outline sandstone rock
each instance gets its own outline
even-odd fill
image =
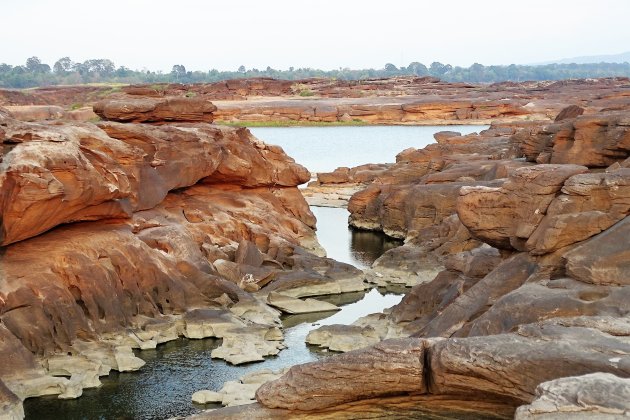
[[[588,283],[599,285],[627,285],[630,278],[629,268],[626,262],[630,253],[627,244],[627,240],[630,229],[630,219],[626,217],[614,226],[587,241],[580,244],[565,255],[567,262],[567,273],[578,280]]]
[[[490,309],[471,322],[467,336],[485,336],[513,331],[520,325],[526,324],[553,318],[558,318],[565,322],[567,317],[578,317],[584,315],[613,318],[623,316],[630,311],[627,300],[630,295],[630,287],[616,287],[594,286],[571,279],[562,279],[547,280],[545,284],[533,283],[528,283],[496,300]]]
[[[169,190],[192,185],[202,179],[207,183],[234,183],[248,187],[271,186],[294,186],[309,180],[308,171],[291,160],[278,148],[265,145],[256,140],[244,129],[215,128],[210,126],[190,127],[156,127],[110,123],[102,123],[99,130],[92,125],[44,125],[13,122],[7,126],[6,136],[13,144],[3,158],[4,165],[1,174],[4,201],[0,199],[0,210],[3,216],[0,240],[3,245],[34,236],[62,223],[84,220],[93,220],[130,217],[131,211],[152,208],[164,199]],[[297,197],[278,193],[278,198],[288,207]],[[177,139],[177,147],[172,146],[173,139]],[[313,224],[315,218],[308,211]],[[39,141],[30,141],[34,137]]]
[[[428,323],[423,325],[416,323],[417,331],[415,335],[427,337],[449,337],[458,331],[473,318],[480,315],[498,299],[502,296],[519,287],[531,276],[535,273],[538,267],[528,254],[520,253],[503,261],[486,276],[463,292],[465,282],[455,283],[452,288],[445,285],[438,279],[434,285],[430,283],[426,287],[436,287],[444,293],[442,300],[438,299],[433,303],[438,310],[431,319],[432,313],[420,313],[425,316],[429,316]],[[452,296],[462,293],[456,297]],[[462,288],[461,292],[457,288]],[[399,316],[405,316],[399,313]]]
[[[478,417],[492,419],[508,419],[513,417],[514,408],[499,401],[494,401],[487,398],[483,400],[474,400],[469,397],[463,400],[455,396],[433,396],[416,394],[412,395],[382,397],[352,402],[310,412],[268,408],[258,403],[207,411],[195,415],[189,418],[197,420],[206,419],[293,419],[297,418],[313,420],[317,419],[336,420],[356,420],[370,418],[399,418],[403,419],[424,418],[473,418]]]
[[[228,332],[234,329],[244,327],[246,324],[228,311],[224,310],[197,309],[187,312],[184,317],[185,327],[184,333],[185,337],[193,339],[200,339],[210,337],[217,337],[221,338],[226,336]]]
[[[422,340],[407,339],[386,341],[369,348],[347,353],[317,362],[294,366],[280,379],[264,384],[256,393],[257,400],[266,406],[272,408],[286,408],[294,410],[310,410],[332,406],[355,400],[411,392],[424,393],[426,389],[423,379],[424,344]],[[371,374],[365,375],[366,369]]]
[[[293,314],[336,311],[341,309],[335,305],[322,301],[314,299],[308,299],[302,300],[278,293],[274,292],[270,292],[267,298],[267,301],[270,305],[279,309],[286,313]]]
[[[194,393],[192,399],[196,404],[218,403],[229,407],[255,403],[255,392],[261,385],[269,381],[277,379],[289,369],[287,368],[275,372],[267,369],[252,372],[243,376],[237,381],[227,381],[219,391],[202,390]]]
[[[564,108],[559,112],[554,121],[557,122],[567,119],[575,118],[583,114],[585,110],[581,107],[576,105],[571,105],[565,108]]]
[[[575,165],[538,165],[518,169],[511,175],[508,181],[501,188],[475,187],[466,187],[461,189],[459,198],[457,202],[457,212],[461,221],[470,231],[473,236],[497,248],[525,250],[525,243],[542,221],[549,206],[568,178],[574,175],[586,172],[587,168]]]
[[[246,363],[258,361],[263,361],[266,356],[276,355],[286,346],[282,343],[283,337],[282,332],[277,328],[270,328],[266,326],[247,326],[249,327],[235,328],[227,331],[223,337],[221,346],[212,351],[211,357],[223,359],[229,363],[236,365]]]
[[[213,113],[217,108],[210,102],[202,99],[190,98],[152,98],[130,99],[112,100],[106,100],[99,102],[94,105],[94,112],[103,119],[114,121],[138,123],[145,122],[168,122],[172,121],[185,122],[204,122],[211,123],[213,120]]]
[[[277,273],[274,281],[262,289],[261,293],[277,292],[289,297],[298,298],[310,296],[317,296],[362,291],[370,287],[364,281],[365,275],[362,271],[350,265],[326,258],[319,258],[299,251],[290,257],[293,270]]]
[[[22,401],[26,398],[49,395],[58,395],[64,393],[69,383],[68,378],[56,377],[46,375],[42,369],[35,369],[37,370],[23,371],[8,378],[4,378],[5,385]]]
[[[347,325],[326,325],[318,328],[309,332],[306,338],[306,343],[319,346],[333,351],[342,352],[347,352],[364,348],[382,341],[378,334],[373,327],[369,326]]]
[[[551,202],[541,223],[531,235],[524,247],[533,254],[544,254],[586,239],[607,229],[630,213],[630,172],[626,169],[619,169],[608,173],[578,174],[566,180],[561,193]]]
[[[569,163],[582,165],[590,167],[605,167],[627,158],[628,154],[630,138],[630,124],[626,113],[620,112],[612,112],[593,115],[584,115],[571,119],[567,119],[533,131],[529,133],[521,133],[521,140],[525,145],[523,150],[528,160],[543,163]]]
[[[627,417],[630,410],[630,380],[618,377],[612,374],[600,373],[595,373],[586,375],[562,378],[542,383],[536,389],[536,397],[531,404],[519,407],[514,419],[530,419],[593,418],[610,419]]]
[[[13,118],[23,121],[32,121],[55,120],[67,118],[67,113],[61,106],[47,105],[30,105],[26,106],[8,106],[6,108],[10,113]]]
[[[626,337],[614,336],[605,323],[595,328],[565,326],[555,320],[548,320],[538,325],[532,324],[519,327],[515,334],[505,334],[438,341],[430,348],[431,392],[435,394],[483,394],[497,395],[527,403],[532,400],[538,383],[570,375],[579,375],[598,372],[607,372],[626,377],[630,375],[630,360],[627,356],[630,350]]]
[[[445,218],[454,213],[460,189],[467,184],[461,183],[445,183],[447,184],[382,186],[373,185],[361,192],[356,194],[351,198],[348,208],[351,213],[349,224],[360,229],[381,230],[389,236],[403,239],[409,236],[415,236],[422,229],[439,223]]]
[[[57,355],[47,358],[46,361],[48,374],[52,376],[63,376],[72,377],[76,380],[80,378],[81,388],[95,388],[101,386],[99,375],[102,370],[102,364],[96,361],[90,360],[82,356]]]

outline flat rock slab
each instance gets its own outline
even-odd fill
[[[268,304],[283,311],[283,312],[291,314],[299,314],[320,312],[337,311],[341,309],[333,304],[315,299],[309,298],[303,300],[275,292],[270,292],[267,298]]]

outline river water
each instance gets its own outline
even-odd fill
[[[221,344],[217,339],[190,340],[182,338],[159,346],[153,350],[137,351],[136,355],[147,362],[139,372],[113,373],[101,379],[103,385],[97,389],[84,390],[83,396],[75,400],[60,400],[53,396],[28,399],[24,405],[27,419],[159,419],[192,414],[210,406],[196,406],[191,401],[191,394],[200,389],[218,390],[227,380],[234,380],[248,372],[267,368],[275,370],[296,364],[312,361],[331,354],[306,345],[304,341],[308,332],[319,325],[338,324],[350,324],[360,317],[398,304],[402,296],[398,293],[385,290],[373,289],[367,292],[324,297],[321,299],[342,306],[339,312],[287,316],[283,318],[286,349],[263,362],[237,366],[210,357],[210,352]],[[451,129],[465,133],[486,128],[477,126],[437,127],[344,127],[260,128],[252,129],[255,135],[268,143],[281,145],[287,153],[313,171],[329,171],[339,166],[353,166],[363,163],[380,163],[393,161],[395,154],[407,147],[422,147],[431,142],[433,132]],[[318,239],[330,257],[362,268],[367,267],[386,250],[402,244],[378,233],[351,230],[347,224],[348,210],[329,208],[311,208],[318,219]]]
[[[434,141],[433,134],[440,131],[457,131],[464,135],[483,130],[489,126],[460,125],[462,126],[357,126],[317,127],[257,127],[249,129],[255,136],[268,143],[282,146],[286,153],[312,172],[328,172],[342,166],[352,167],[368,163],[382,163],[395,162],[395,156],[401,151],[410,147],[423,148]]]

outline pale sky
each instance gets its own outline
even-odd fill
[[[124,65],[131,68],[170,71],[174,64],[183,64],[189,70],[236,70],[241,64],[248,68],[264,69],[268,66],[278,69],[306,67],[329,69],[342,67],[359,68],[382,68],[388,61],[398,66],[418,61],[428,65],[434,61],[464,66],[477,62],[484,64],[524,64],[587,55],[615,54],[630,50],[630,0],[532,0],[513,2],[508,0],[376,1],[332,0],[305,1],[293,0],[246,0],[234,1],[164,0],[0,0],[0,63],[23,64],[28,57],[37,56],[51,66],[59,58],[68,56],[75,61],[97,58],[110,58],[117,66]]]

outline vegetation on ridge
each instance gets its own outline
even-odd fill
[[[432,76],[450,82],[491,83],[503,81],[546,80],[624,76],[630,78],[630,63],[555,64],[539,65],[486,66],[476,63],[467,68],[434,62],[428,67],[418,62],[413,62],[406,66],[397,67],[389,62],[381,69],[357,69],[341,68],[327,71],[309,68],[278,70],[268,67],[264,70],[250,69],[241,66],[235,71],[221,71],[214,69],[207,71],[189,71],[181,64],[174,65],[169,73],[146,70],[132,70],[124,66],[117,67],[110,59],[91,59],[81,63],[75,63],[67,56],[56,61],[52,67],[36,57],[27,58],[25,65],[12,66],[4,63],[0,65],[0,87],[11,88],[23,88],[54,85],[96,83],[206,83],[238,78],[269,77],[278,79],[297,80],[315,77],[351,80],[399,76]],[[302,96],[309,96],[309,92],[305,91]]]

